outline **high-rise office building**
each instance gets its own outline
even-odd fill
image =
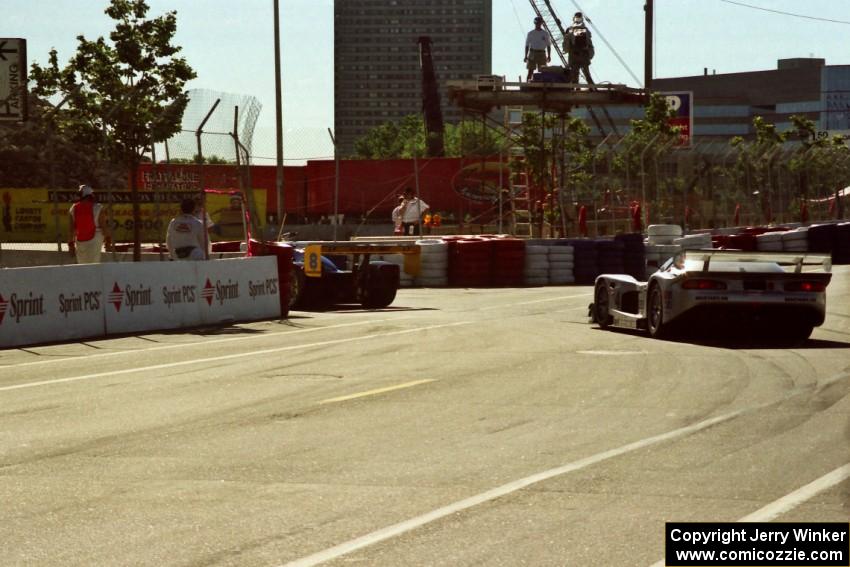
[[[342,155],[352,154],[355,140],[375,126],[421,112],[421,78],[418,37],[430,36],[433,42],[432,50],[435,70],[440,87],[442,112],[447,123],[460,120],[460,112],[448,103],[445,87],[446,80],[471,78],[478,74],[491,74],[492,18],[491,0],[336,0],[334,5],[335,21],[334,39],[335,43],[335,130],[338,148]]]

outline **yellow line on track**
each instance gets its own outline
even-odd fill
[[[320,401],[319,404],[327,404],[340,402],[370,396],[412,387],[419,385],[436,381],[435,379],[424,379],[382,388],[381,388],[344,396],[332,398]]]

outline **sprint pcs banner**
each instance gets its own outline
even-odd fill
[[[10,188],[0,190],[0,242],[68,242],[70,229],[69,208],[78,198],[76,190],[59,190]],[[179,213],[179,203],[185,198],[199,197],[199,191],[183,190],[163,191],[140,191],[140,231],[143,242],[160,242],[164,240],[167,227],[171,219]],[[229,195],[208,193],[206,197],[206,209],[214,225],[211,236],[213,240],[236,240],[244,238],[243,221],[240,200]],[[108,220],[116,242],[132,242],[134,225],[131,194],[126,191],[98,191],[95,194],[99,202],[107,204]],[[266,191],[256,191],[254,195],[260,222],[266,217]]]
[[[280,310],[277,259],[270,256],[199,262],[173,262],[121,264],[103,264],[104,269],[106,330],[108,334],[124,333],[280,317]],[[152,265],[159,269],[151,270],[147,265]]]
[[[103,336],[105,332],[104,326],[102,270],[100,265],[83,265],[4,269],[0,281],[0,346],[4,347]]]
[[[98,337],[105,335],[180,328],[234,321],[245,321],[281,317],[276,257],[270,256],[201,262],[156,262],[62,266],[6,269],[0,282],[0,347],[5,347]]]

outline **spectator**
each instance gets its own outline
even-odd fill
[[[78,190],[79,200],[71,206],[69,211],[71,231],[69,245],[69,250],[76,258],[78,264],[93,263],[99,263],[101,258],[101,251],[104,244],[111,245],[111,234],[107,223],[105,207],[95,201],[92,187],[88,185],[81,185]]]

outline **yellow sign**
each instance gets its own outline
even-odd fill
[[[321,277],[322,272],[321,245],[309,245],[305,248],[304,255],[304,271],[306,276],[311,277]]]
[[[78,198],[76,190],[59,190],[10,188],[0,190],[0,242],[68,242],[70,229],[69,208]],[[183,198],[197,196],[198,192],[156,192],[144,191],[139,193],[140,201],[140,233],[143,242],[163,242],[169,221],[180,212],[179,203]],[[226,194],[211,193],[206,195],[206,209],[213,223],[211,237],[213,241],[244,239],[243,216],[240,197]],[[102,202],[107,203],[107,218],[115,242],[132,242],[134,225],[131,195],[128,191],[97,191],[96,196]],[[266,216],[266,192],[261,190],[254,194],[258,217],[257,221],[261,226]]]

